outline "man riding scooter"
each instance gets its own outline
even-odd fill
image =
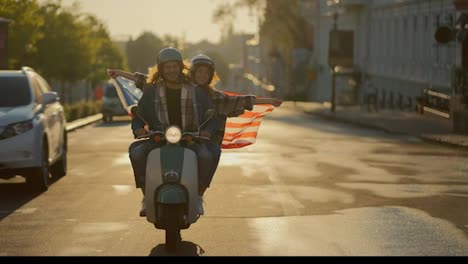
[[[135,139],[149,133],[144,127],[147,125],[150,131],[163,131],[172,126],[176,126],[185,132],[197,132],[198,128],[205,120],[205,113],[214,107],[210,98],[198,88],[191,86],[188,77],[182,72],[184,67],[181,54],[176,48],[165,48],[159,52],[156,66],[150,72],[147,86],[143,87],[144,93],[138,104],[139,113],[132,119],[132,128]],[[129,153],[134,173],[137,188],[141,188],[145,196],[145,180],[147,155],[153,149],[158,146],[150,143],[148,139],[132,143],[129,149]],[[198,165],[199,189],[205,189],[203,177],[216,166],[216,160],[208,149],[205,143],[200,143],[189,146],[198,156]],[[207,121],[198,135],[209,139],[213,135],[218,126],[218,119],[214,117]],[[198,198],[198,214],[203,216],[203,202],[201,194]],[[146,216],[146,206],[143,198],[140,216]]]

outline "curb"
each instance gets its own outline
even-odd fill
[[[66,131],[69,132],[75,131],[75,130],[99,121],[103,118],[102,114],[100,113],[98,114],[86,117],[81,119],[75,120],[71,122],[66,125]]]
[[[307,114],[316,116],[324,119],[356,125],[361,127],[378,130],[391,134],[403,135],[416,137],[422,140],[427,142],[439,144],[451,147],[463,148],[468,149],[468,145],[456,143],[454,142],[448,141],[438,137],[422,135],[392,130],[381,126],[371,124],[357,120],[348,119],[340,116],[323,113],[319,111],[309,111],[302,109],[303,112]]]

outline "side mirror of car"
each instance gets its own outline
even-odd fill
[[[42,97],[41,103],[44,105],[46,105],[57,102],[59,99],[58,94],[55,92],[47,92],[43,94]]]

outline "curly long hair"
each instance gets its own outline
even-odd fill
[[[156,84],[163,83],[165,80],[163,76],[163,71],[161,66],[155,65],[153,66],[148,68],[148,76],[147,81],[146,79],[147,84]],[[189,68],[189,64],[187,61],[183,61],[180,65],[182,69],[182,71],[180,77],[180,82],[186,84],[190,83]]]

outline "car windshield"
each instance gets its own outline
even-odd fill
[[[8,77],[4,76],[0,78],[0,107],[11,107],[22,106],[27,105],[31,103],[31,94],[28,83],[27,78],[23,76],[13,77],[8,76]]]
[[[112,85],[108,85],[106,88],[105,95],[106,97],[110,97],[114,98],[118,97],[117,91],[116,90],[114,86]]]

